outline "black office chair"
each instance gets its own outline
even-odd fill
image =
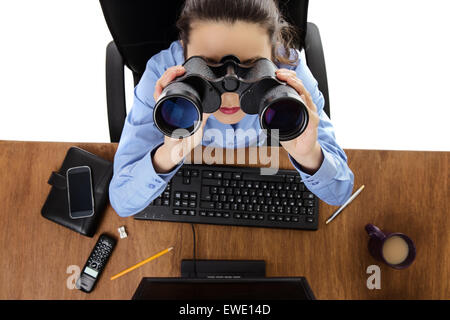
[[[156,1],[144,0],[99,0],[109,29],[114,40],[108,44],[106,52],[106,83],[108,118],[111,142],[119,142],[126,116],[125,88],[124,79],[124,64],[132,71],[135,86],[136,86],[145,70],[147,61],[154,55],[170,46],[171,43],[179,38],[175,23],[182,9],[183,0]],[[310,22],[307,23],[308,0],[279,0],[279,8],[288,21],[298,28],[300,40],[299,49],[305,49],[306,62],[312,73],[319,83],[319,87],[325,99],[324,111],[330,116],[328,89],[326,70],[320,35],[317,26]]]

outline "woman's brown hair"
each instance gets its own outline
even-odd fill
[[[275,0],[186,0],[176,24],[179,31],[179,37],[182,41],[184,45],[184,56],[186,59],[187,54],[186,50],[191,29],[191,24],[195,21],[212,21],[233,23],[237,21],[256,23],[260,25],[266,29],[272,44],[272,61],[294,66],[298,64],[298,55],[296,50],[293,57],[290,56],[291,48],[295,48],[298,36],[294,27],[287,22],[282,16]]]

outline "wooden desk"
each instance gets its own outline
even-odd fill
[[[350,166],[355,174],[355,189],[364,183],[366,188],[360,195],[341,215],[328,225],[324,222],[336,208],[321,202],[319,230],[314,232],[205,225],[196,225],[198,241],[198,259],[264,259],[267,264],[267,276],[306,276],[318,299],[450,299],[450,226],[448,170],[449,152],[415,152],[356,150],[346,150]],[[71,143],[52,143],[0,141],[0,299],[129,299],[143,276],[162,277],[180,277],[180,261],[192,257],[192,232],[190,224],[143,221],[137,221],[132,218],[120,218],[109,205],[95,238],[87,238],[51,222],[41,216],[40,211],[50,189],[47,180],[51,172],[58,169]],[[117,227],[126,225],[129,237],[119,242],[95,290],[89,295],[67,288],[66,282],[71,275],[66,269],[72,265],[83,266],[100,233],[109,232],[118,236]],[[364,225],[370,222],[388,230],[406,233],[414,240],[417,248],[417,259],[407,270],[394,270],[376,261],[369,255]],[[109,280],[110,276],[172,245],[176,248],[170,253],[114,281]],[[75,143],[80,147],[108,159],[113,159],[117,144],[97,144]],[[381,266],[381,290],[368,290],[366,268],[374,264]],[[280,168],[292,168],[283,151],[280,160]]]

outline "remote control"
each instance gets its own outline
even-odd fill
[[[116,243],[116,240],[110,237],[105,234],[101,234],[99,238],[90,255],[83,269],[79,278],[76,283],[77,288],[84,292],[89,293],[93,290],[94,286],[101,274],[109,258]]]

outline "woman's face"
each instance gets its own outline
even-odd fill
[[[251,62],[249,60],[260,58],[271,59],[271,45],[269,37],[266,30],[257,24],[238,21],[232,24],[224,22],[215,22],[197,21],[191,25],[191,30],[189,42],[187,46],[187,59],[192,56],[198,55],[204,57],[213,62],[219,62],[222,57],[229,54],[237,56],[243,64]],[[221,122],[227,124],[235,124],[244,118],[245,114],[240,108],[239,95],[235,93],[228,92],[221,95],[222,100],[220,109],[213,113],[216,119]]]

